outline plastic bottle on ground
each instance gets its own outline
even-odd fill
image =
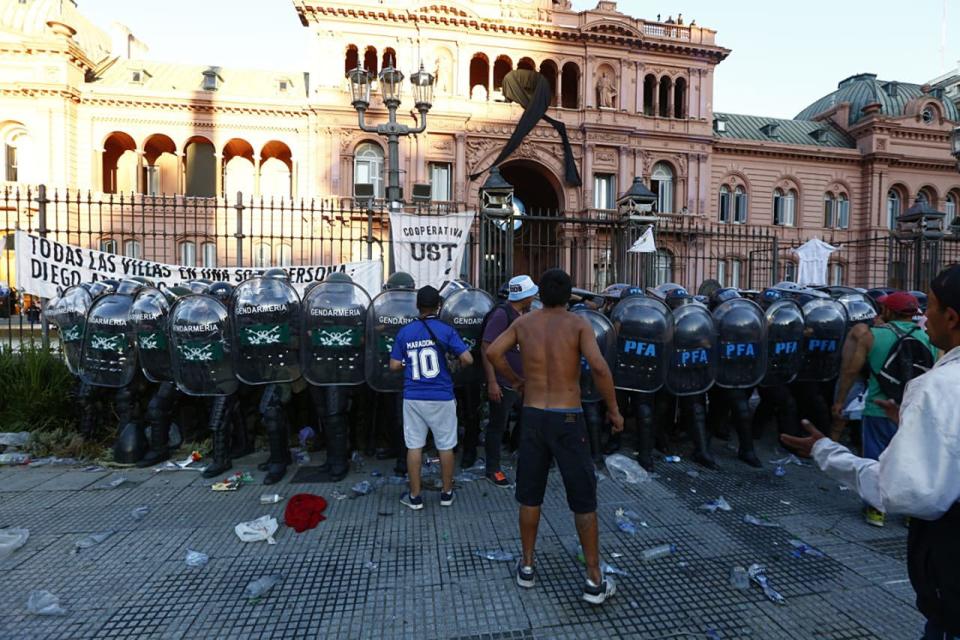
[[[642,553],[642,558],[644,562],[648,562],[673,554],[678,550],[675,544],[663,544],[644,550]]]

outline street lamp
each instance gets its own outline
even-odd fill
[[[658,199],[656,195],[644,185],[640,177],[635,177],[630,189],[617,199],[617,208],[621,216],[635,222],[654,224],[659,220],[653,211],[654,206]]]
[[[940,254],[940,241],[944,238],[943,223],[946,214],[935,210],[922,195],[917,197],[913,205],[896,219],[896,236],[900,239],[913,242],[913,289],[920,291],[935,273],[939,272]]]
[[[365,132],[378,134],[387,138],[388,170],[386,196],[391,208],[400,208],[403,200],[400,184],[399,155],[399,137],[422,133],[426,128],[426,115],[431,107],[434,76],[424,70],[422,62],[419,71],[411,75],[416,110],[420,113],[420,125],[414,128],[397,122],[396,114],[401,102],[400,97],[404,75],[391,64],[383,68],[379,76],[379,84],[383,102],[388,111],[388,122],[371,127],[365,123],[365,114],[370,105],[370,92],[373,75],[359,66],[346,74],[351,86],[352,105],[358,114],[358,121],[360,129]]]

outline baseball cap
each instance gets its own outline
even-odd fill
[[[520,275],[510,279],[508,286],[509,291],[508,296],[508,300],[512,302],[520,301],[536,295],[539,291],[538,287],[528,275]]]
[[[919,303],[916,297],[905,291],[896,291],[887,295],[878,298],[877,302],[895,313],[916,313],[919,309]]]
[[[441,298],[438,290],[430,285],[427,285],[419,289],[417,293],[416,304],[418,308],[427,309],[433,309],[439,307],[441,300]]]

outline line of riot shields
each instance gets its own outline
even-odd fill
[[[236,285],[198,280],[159,289],[146,279],[84,283],[66,289],[46,306],[45,315],[58,329],[67,365],[78,380],[76,393],[81,433],[90,434],[112,405],[119,419],[114,454],[116,462],[149,466],[166,460],[184,437],[184,426],[212,434],[213,454],[204,475],[212,478],[231,468],[233,456],[252,452],[251,425],[263,424],[271,452],[262,466],[268,484],[281,480],[290,464],[291,402],[296,397],[309,398],[309,423],[318,425],[325,442],[326,462],[314,468],[320,480],[339,481],[348,473],[351,447],[369,448],[377,435],[369,420],[379,421],[386,458],[397,456],[397,473],[405,472],[401,407],[402,374],[389,371],[390,353],[398,331],[418,316],[414,283],[408,274],[395,273],[374,297],[344,274],[333,274],[298,293],[282,269],[273,269]],[[838,376],[843,342],[852,322],[870,321],[877,312],[870,298],[858,290],[842,288],[811,289],[783,283],[759,292],[706,286],[695,296],[673,283],[645,290],[617,284],[600,293],[578,291],[570,310],[588,320],[612,371],[622,411],[636,421],[636,452],[641,465],[652,469],[654,448],[666,450],[666,439],[677,424],[686,429],[694,443],[694,459],[707,467],[717,464],[710,452],[710,436],[728,437],[731,424],[738,437],[740,459],[758,467],[753,445],[757,422],[775,418],[780,432],[797,433],[801,416],[828,421],[833,380]],[[454,327],[474,352],[475,364],[464,368],[450,361],[464,435],[460,443],[467,452],[478,447],[484,378],[480,360],[481,329],[495,302],[489,294],[460,281],[443,287],[440,319]],[[592,452],[596,457],[620,448],[620,434],[611,434],[604,423],[605,407],[584,359],[581,386]],[[756,390],[761,405],[752,413],[748,402]]]
[[[114,454],[116,462],[149,466],[166,460],[183,438],[173,416],[181,405],[190,405],[192,416],[206,416],[197,427],[213,434],[213,460],[204,473],[211,478],[231,468],[234,455],[251,452],[250,413],[265,427],[271,455],[262,466],[268,484],[279,481],[292,461],[288,441],[291,428],[291,400],[305,390],[326,444],[327,462],[316,468],[322,479],[339,480],[349,471],[351,406],[371,400],[387,424],[386,438],[398,459],[398,471],[405,471],[400,404],[403,376],[389,370],[390,353],[398,330],[418,316],[413,279],[397,273],[374,298],[345,274],[333,274],[311,285],[300,296],[282,269],[274,269],[236,285],[198,280],[160,289],[145,279],[85,283],[68,288],[47,305],[46,316],[58,328],[67,365],[78,380],[77,396],[82,434],[90,434],[112,404],[120,420]],[[489,294],[461,283],[445,287],[442,319],[458,329],[479,360],[480,327],[494,303]],[[479,367],[451,367],[457,388],[478,387],[484,378]],[[479,425],[479,396],[477,392],[473,415],[466,419]]]

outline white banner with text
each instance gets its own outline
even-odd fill
[[[265,268],[220,267],[216,268],[179,266],[132,258],[58,242],[17,230],[15,238],[16,272],[17,287],[20,291],[46,298],[58,296],[58,288],[63,288],[84,282],[140,276],[148,278],[158,285],[171,286],[193,279],[205,279],[228,282],[235,285],[250,277],[263,273]],[[310,283],[324,279],[328,274],[336,272],[346,273],[373,297],[380,292],[383,283],[382,266],[379,261],[360,261],[340,264],[284,267],[293,285],[301,295]]]
[[[399,213],[390,213],[390,221],[396,271],[408,272],[413,277],[417,287],[431,285],[439,289],[445,282],[457,279],[460,274],[464,251],[474,215],[462,213],[434,216]]]

